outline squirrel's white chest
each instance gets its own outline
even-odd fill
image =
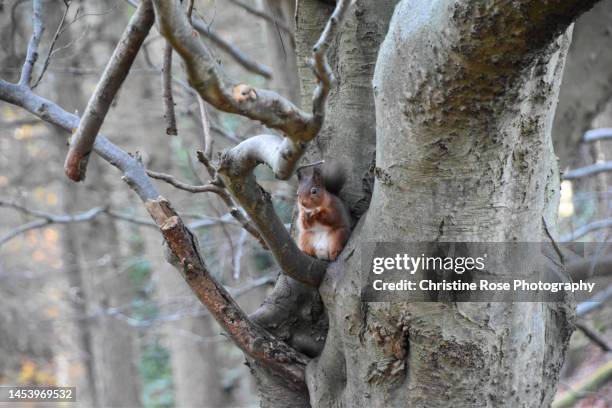
[[[323,225],[316,222],[309,230],[312,235],[312,239],[311,243],[314,249],[317,258],[327,260],[329,260],[330,236],[330,231],[329,227]]]

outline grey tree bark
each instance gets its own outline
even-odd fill
[[[594,3],[520,2],[513,8],[506,2],[432,1],[400,0],[388,27],[394,3],[356,1],[338,40],[334,63],[338,84],[331,96],[325,129],[310,150],[308,159],[334,157],[347,166],[351,177],[342,195],[357,218],[367,207],[372,176],[376,176],[371,202],[339,260],[330,266],[319,290],[330,323],[323,349],[307,368],[308,402],[313,406],[413,406],[417,407],[476,406],[548,406],[552,400],[570,333],[573,313],[569,303],[473,304],[414,303],[410,304],[361,304],[360,299],[360,243],[371,241],[546,241],[545,227],[555,233],[559,173],[552,146],[551,129],[563,66],[571,38],[567,30],[572,20]],[[300,0],[297,13],[297,46],[303,97],[311,93],[310,77],[304,57],[330,11],[319,1]],[[264,388],[263,406],[290,406],[269,387]],[[373,94],[369,84],[375,67]],[[385,38],[376,61],[377,45]]]
[[[340,158],[351,176],[343,195],[359,223],[341,257],[330,265],[317,292],[282,275],[269,301],[252,319],[301,352],[283,350],[300,361],[286,367],[259,346],[275,344],[274,352],[282,353],[285,343],[264,340],[267,334],[255,324],[247,328],[258,337],[242,345],[249,356],[273,367],[269,370],[250,360],[265,406],[549,406],[571,329],[572,311],[569,302],[504,304],[464,303],[361,303],[361,244],[370,241],[544,241],[554,236],[559,178],[550,135],[562,70],[570,40],[568,25],[596,1],[556,0],[545,2],[529,0],[479,2],[467,0],[402,1],[376,2],[357,0],[351,9],[347,24],[336,41],[335,67],[338,84],[330,101],[326,129],[309,156]],[[204,98],[229,112],[238,112],[242,98],[227,98],[199,80],[214,72],[201,45],[191,38],[188,25],[173,33],[172,17],[183,18],[169,2],[155,1],[162,32],[187,62],[190,79]],[[251,89],[248,108],[239,113],[261,120],[304,141],[318,133],[317,125],[302,133],[302,121],[309,116],[284,102],[285,110],[259,111],[268,103],[281,103]],[[198,253],[175,242],[187,240],[179,218],[159,201],[147,201],[152,216],[162,225],[165,238],[186,262],[185,269],[206,272]],[[331,10],[313,0],[298,2],[298,51],[302,73],[304,50]],[[306,356],[312,358],[306,369],[306,391],[299,379]],[[234,182],[228,166],[220,169],[227,182]],[[240,341],[234,318],[227,329]],[[291,384],[278,378],[280,372],[293,375]],[[220,301],[206,303],[220,315]],[[140,195],[149,199],[157,192],[150,188]],[[293,120],[276,122],[288,112]],[[275,246],[277,259],[284,253]]]

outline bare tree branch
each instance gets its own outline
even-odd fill
[[[53,102],[34,94],[29,88],[0,80],[0,99],[20,107],[33,114],[44,121],[57,126],[70,133],[78,126],[80,120],[78,116],[67,112]],[[116,146],[102,135],[98,135],[93,146],[93,150],[104,159],[123,173],[123,178],[134,190],[143,201],[157,197],[159,194],[147,176],[144,168],[140,162]]]
[[[561,242],[569,242],[574,241],[582,237],[587,234],[600,229],[608,228],[612,228],[612,219],[603,219],[585,225],[578,228],[570,234],[564,235],[558,240]]]
[[[566,270],[574,281],[583,280],[595,277],[610,275],[612,274],[612,255],[607,255],[605,256],[588,258],[586,259],[574,260],[565,265]]]
[[[260,243],[264,249],[267,249],[267,245],[254,225],[237,206],[227,191],[222,187],[212,184],[203,185],[197,186],[182,182],[171,175],[147,170],[147,173],[150,177],[164,181],[173,186],[179,189],[193,193],[199,193],[210,192],[218,195],[228,208],[230,215],[240,223],[240,225]]]
[[[115,219],[127,222],[141,226],[156,228],[158,227],[154,222],[133,217],[123,213],[114,211],[106,207],[96,207],[86,211],[76,214],[53,214],[36,210],[33,210],[21,205],[0,200],[0,207],[12,208],[23,213],[40,219],[29,222],[19,226],[11,230],[0,238],[0,246],[20,235],[30,230],[39,229],[52,224],[65,224],[87,222],[96,220],[101,215],[105,215]],[[207,228],[213,226],[231,223],[228,219],[208,217],[192,222],[188,225],[190,229],[194,229]]]
[[[612,162],[602,162],[598,163],[584,167],[568,171],[563,174],[563,180],[569,180],[596,175],[603,172],[608,172],[612,171]]]
[[[64,223],[71,222],[75,222],[74,220],[84,219],[85,218],[90,219],[105,211],[105,207],[96,207],[76,215],[56,215],[41,211],[32,209],[16,203],[0,200],[0,207],[10,208],[25,214],[44,219],[50,222]]]
[[[608,286],[608,287],[594,295],[592,298],[586,301],[579,303],[576,308],[576,316],[581,317],[601,307],[612,298],[612,285]]]
[[[173,50],[171,45],[167,40],[164,45],[163,56],[163,64],[161,69],[162,89],[162,97],[164,113],[164,117],[166,121],[166,135],[178,135],[177,128],[175,110],[175,105],[172,90],[172,56]]]
[[[71,1],[64,2],[65,8],[61,18],[60,22],[52,40],[46,57],[42,68],[38,78],[32,86],[32,89],[36,88],[42,79],[49,65],[52,54],[53,56],[55,46],[62,32],[63,27],[70,7]]]
[[[300,251],[274,210],[269,194],[258,185],[253,174],[254,168],[261,163],[268,164],[278,179],[287,179],[293,173],[296,163],[302,155],[309,139],[293,134],[285,138],[269,134],[251,137],[223,154],[219,163],[218,172],[222,177],[228,189],[254,222],[271,250],[284,273],[295,280],[311,286],[318,286],[326,268],[326,262],[310,257]],[[333,80],[333,76],[327,60],[326,54],[347,9],[351,1],[341,0],[337,5],[313,51],[313,67],[319,83],[314,93],[312,122],[315,130],[313,137],[317,134],[324,121],[326,100]]]
[[[199,33],[211,41],[220,49],[230,56],[240,65],[248,71],[255,73],[267,79],[272,78],[272,70],[268,67],[252,59],[235,46],[224,39],[208,26],[205,22],[198,18],[193,18],[192,20],[193,26]]]
[[[33,0],[33,9],[32,20],[33,32],[28,45],[25,62],[24,63],[21,71],[21,75],[19,81],[19,85],[24,86],[29,86],[32,78],[32,72],[38,58],[38,48],[45,28],[43,24],[41,16],[42,12],[42,4],[41,0]]]
[[[338,21],[341,21],[350,2],[346,0],[340,1],[314,51],[315,73],[319,82],[313,100],[313,115],[302,111],[290,101],[274,92],[235,82],[226,77],[218,63],[199,39],[192,35],[192,28],[179,3],[171,0],[154,0],[160,31],[172,44],[177,53],[183,58],[190,83],[203,99],[215,107],[226,112],[239,114],[261,122],[271,128],[283,131],[293,143],[302,145],[311,140],[317,135],[323,124],[325,105],[331,81],[325,57],[326,52],[337,30]],[[292,172],[286,170],[280,178],[288,178]],[[303,150],[303,146],[291,148],[294,152]]]
[[[305,391],[305,368],[308,358],[273,336],[251,321],[237,305],[225,289],[208,272],[200,255],[195,238],[166,200],[162,198],[152,184],[139,160],[123,151],[101,135],[96,138],[93,148],[101,157],[123,172],[123,178],[145,203],[146,207],[160,229],[172,253],[169,260],[176,259],[187,282],[196,295],[239,347],[248,355],[276,374],[292,388]],[[27,87],[8,83],[0,79],[0,99],[21,107],[50,123],[54,124],[68,131],[78,126],[79,118],[66,112],[54,103],[36,95]]]
[[[49,221],[42,219],[44,220],[37,220],[21,225],[2,236],[0,236],[0,246],[1,246],[20,235],[25,233],[31,230],[42,228],[49,224]]]
[[[84,114],[74,135],[65,163],[65,174],[74,181],[82,181],[85,177],[87,162],[96,138],[111,104],[128,73],[136,56],[154,21],[154,15],[152,6],[149,0],[144,0],[140,5],[132,17],[110,59],[100,80],[86,107]]]
[[[53,224],[65,224],[86,222],[94,220],[101,215],[106,215],[113,218],[143,226],[152,227],[156,227],[155,223],[145,220],[138,219],[130,216],[112,211],[105,207],[96,207],[86,211],[76,214],[64,214],[58,215],[30,209],[20,205],[0,200],[0,207],[12,208],[23,213],[36,217],[40,219],[21,225],[11,230],[0,238],[0,247],[12,239],[28,231],[41,228]]]
[[[583,142],[592,142],[600,140],[608,140],[612,139],[612,128],[601,128],[597,129],[593,129],[586,132],[583,137]]]
[[[317,287],[325,272],[327,263],[311,257],[300,251],[274,209],[270,195],[262,188],[257,183],[251,170],[239,173],[232,170],[232,162],[226,154],[221,160],[225,167],[219,167],[219,171],[223,178],[228,189],[251,218],[270,249],[283,272],[290,277],[298,281],[311,286]],[[257,162],[257,157],[250,156],[241,148],[240,153],[245,155],[238,156],[240,161],[249,162],[254,166]],[[263,140],[258,137],[249,139],[239,145],[244,147],[244,143],[254,140],[255,144]],[[271,139],[278,137],[270,135]],[[273,149],[271,154],[277,152]],[[242,164],[237,164],[238,168]],[[274,149],[274,145],[270,148]]]
[[[241,0],[230,0],[230,2],[242,8],[247,11],[247,12],[263,19],[274,25],[285,32],[290,36],[292,42],[295,41],[294,37],[293,30],[283,22],[278,20],[275,16],[264,11],[260,10],[245,2]]]
[[[186,191],[192,193],[198,193],[211,192],[219,195],[223,195],[223,188],[217,186],[212,184],[200,185],[192,185],[181,181],[177,179],[173,176],[165,173],[156,172],[151,170],[147,170],[147,174],[152,178],[164,181],[173,186],[181,190]]]
[[[582,399],[591,393],[597,390],[602,386],[612,380],[612,360],[611,360],[596,368],[594,372],[584,379],[572,389],[562,394],[553,401],[551,408],[567,408],[574,407]]]
[[[305,390],[305,382],[304,371],[308,358],[277,339],[258,326],[251,323],[249,319],[234,301],[224,287],[212,278],[199,254],[198,245],[190,231],[185,227],[177,214],[166,200],[161,198],[147,201],[146,205],[152,217],[158,225],[171,251],[177,259],[185,278],[198,298],[206,305],[210,313],[221,323],[228,334],[234,341],[246,354],[270,369],[284,380],[289,387],[296,390]]]
[[[316,136],[323,125],[326,104],[333,78],[326,55],[350,2],[346,0],[339,1],[313,51],[313,68],[318,81],[313,98],[313,114],[308,114],[300,110],[289,101],[272,92],[254,88],[244,84],[236,84],[225,78],[217,63],[199,40],[191,35],[191,27],[179,4],[169,0],[154,0],[161,33],[171,42],[185,63],[190,83],[202,98],[221,110],[240,114],[260,121],[270,127],[281,130],[286,134],[286,138],[274,135],[259,135],[246,140],[224,154],[219,164],[218,170],[228,188],[253,221],[285,274],[303,283],[317,287],[326,269],[326,262],[309,257],[299,250],[275,212],[269,195],[256,182],[252,172],[258,164],[265,163],[271,167],[277,178],[286,179],[290,177],[297,162],[305,150],[306,143]]]
[[[272,75],[272,70],[268,67],[253,60],[236,47],[222,38],[204,22],[198,18],[192,18],[190,24],[202,35],[209,39],[218,47],[226,53],[245,69],[269,79]],[[138,7],[138,2],[135,0],[125,0],[134,7]]]
[[[579,320],[575,323],[577,328],[581,330],[588,338],[600,347],[603,351],[607,352],[612,351],[612,346],[608,343],[607,339],[588,323],[584,321]]]

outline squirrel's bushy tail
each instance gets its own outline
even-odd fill
[[[342,188],[346,181],[346,173],[343,167],[336,161],[326,160],[324,164],[322,165],[323,169],[322,174],[326,190],[334,194],[338,194]]]

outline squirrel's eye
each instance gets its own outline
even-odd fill
[[[314,187],[311,189],[311,194],[316,194],[318,193],[318,189]]]

